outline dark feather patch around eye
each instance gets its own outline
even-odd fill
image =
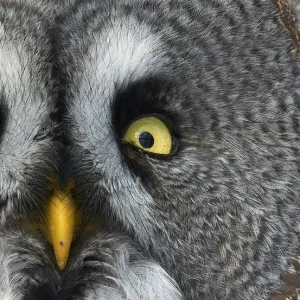
[[[148,78],[133,83],[128,86],[117,91],[112,108],[113,124],[117,134],[120,138],[124,132],[124,130],[129,123],[142,115],[153,114],[159,114],[164,116],[173,121],[173,118],[165,108],[166,97],[171,86],[171,83],[167,80],[163,78]]]
[[[1,143],[3,135],[4,135],[5,130],[8,117],[8,108],[4,102],[4,95],[2,92],[0,95],[0,143]]]

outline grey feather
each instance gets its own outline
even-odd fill
[[[0,68],[1,98],[0,147],[1,253],[0,296],[6,300],[41,299],[85,300],[104,299],[159,300],[163,299],[220,300],[235,299],[266,300],[271,292],[280,286],[284,273],[291,268],[293,260],[299,253],[300,215],[300,62],[290,55],[291,38],[278,24],[276,7],[268,0],[132,0],[0,1]],[[27,216],[40,213],[48,195],[45,191],[51,171],[68,178],[72,177],[77,182],[72,196],[83,208],[86,220],[101,218],[106,222],[91,234],[86,232],[73,244],[68,266],[62,274],[57,271],[53,253],[43,237],[29,225],[19,221]],[[134,160],[128,156],[121,139],[127,125],[142,114],[162,114],[173,122],[178,143],[178,150],[170,157],[158,157],[134,149]]]
[[[106,215],[106,222],[112,226],[117,218],[121,225],[140,245],[145,253],[150,253],[179,284],[187,299],[266,299],[269,292],[278,287],[284,273],[290,266],[299,246],[299,197],[300,187],[299,164],[299,99],[300,62],[292,58],[288,52],[289,37],[277,23],[275,6],[269,1],[258,0],[212,1],[91,1],[76,1],[67,12],[62,24],[62,39],[61,63],[64,67],[63,76],[67,78],[66,87],[68,134],[71,145],[70,151],[74,166],[73,176],[78,180],[78,194],[87,212]],[[128,122],[145,113],[162,113],[174,123],[179,142],[179,149],[171,158],[163,160],[137,151],[135,160],[128,162],[120,143],[122,133],[116,132],[115,127],[124,128]]]

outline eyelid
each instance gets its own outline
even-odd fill
[[[123,141],[121,141],[123,148],[123,150],[128,157],[132,160],[134,160],[135,159],[137,154],[144,155],[142,156],[147,156],[153,158],[157,160],[165,160],[170,159],[175,155],[178,150],[179,146],[179,143],[177,142],[172,150],[169,154],[159,154],[152,152],[145,151],[140,148],[137,147],[133,144],[129,142]]]

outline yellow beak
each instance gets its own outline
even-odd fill
[[[53,194],[49,201],[45,210],[46,218],[46,224],[44,225],[41,224],[39,227],[45,235],[47,239],[53,246],[56,259],[58,267],[62,270],[64,269],[67,263],[72,242],[75,236],[75,231],[79,219],[78,212],[74,203],[71,197],[70,190],[72,186],[72,183],[69,183],[64,191],[55,188]]]

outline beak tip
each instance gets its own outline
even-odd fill
[[[60,270],[63,271],[65,269],[66,265],[67,262],[65,261],[57,261],[57,264]]]

